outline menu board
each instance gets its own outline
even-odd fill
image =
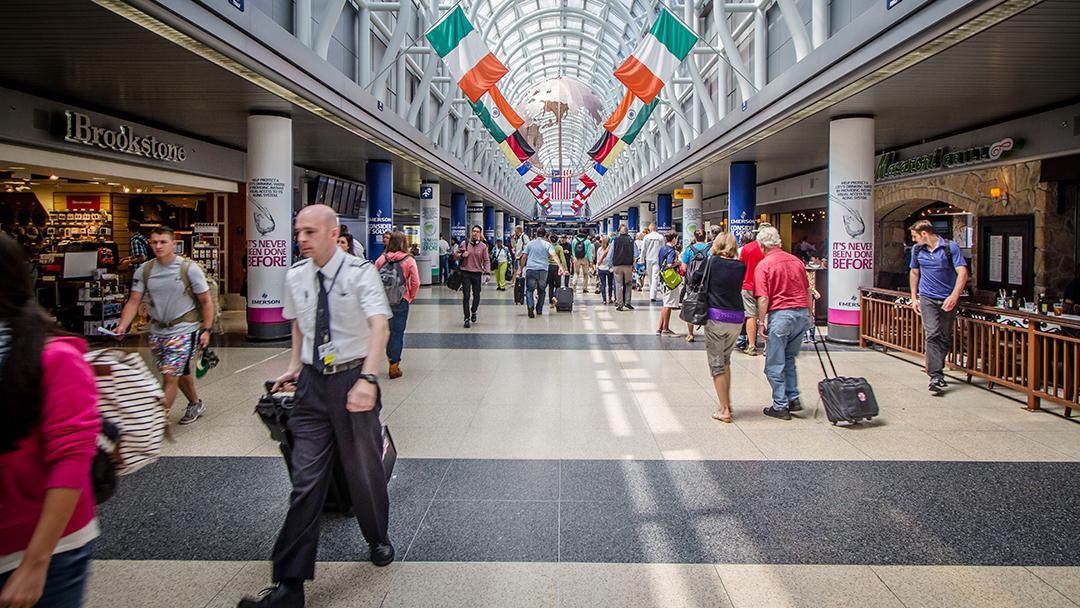
[[[1009,260],[1008,261],[1008,283],[1012,285],[1023,286],[1023,236],[1009,236],[1008,241]]]
[[[999,283],[1002,281],[1004,236],[1000,235],[991,235],[989,241],[989,281]]]

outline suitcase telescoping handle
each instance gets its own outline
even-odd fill
[[[819,360],[819,364],[821,365],[825,379],[829,379],[829,374],[825,367],[824,362],[821,356],[821,352],[818,348],[818,342],[820,341],[822,349],[824,350],[830,366],[832,368],[833,378],[838,377],[833,361],[827,347],[824,337],[819,338],[821,339],[813,341],[815,351]]]

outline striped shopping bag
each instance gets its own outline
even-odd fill
[[[142,358],[136,353],[112,349],[87,352],[84,359],[93,367],[99,396],[99,409],[105,427],[115,426],[114,440],[103,439],[104,445],[98,446],[111,454],[117,476],[130,474],[159,459],[166,423],[166,415],[163,402],[164,394],[158,382]]]

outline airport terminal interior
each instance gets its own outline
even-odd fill
[[[41,450],[0,433],[0,608],[653,607],[1080,608],[1080,456],[1080,1],[1050,0],[4,0],[0,19],[0,248],[25,255],[29,295],[59,332],[90,350],[79,363],[98,398],[83,458],[51,452],[50,386],[42,379]],[[22,331],[8,295],[0,295],[0,375],[10,380]],[[50,340],[40,337],[44,377],[63,384],[83,372],[48,374]],[[56,524],[56,498],[74,487],[80,502]],[[7,395],[0,422],[14,429],[23,406]],[[297,384],[274,381],[303,366]],[[117,475],[98,496],[103,468]],[[386,334],[388,352],[368,352]]]

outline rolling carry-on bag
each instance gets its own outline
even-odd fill
[[[525,303],[525,279],[522,275],[515,279],[514,286],[514,302],[519,305]]]
[[[837,373],[824,339],[820,339],[821,346],[832,370],[832,377],[830,378],[818,347],[818,340],[813,343],[825,377],[818,385],[819,395],[824,406],[828,420],[834,424],[841,422],[853,424],[869,420],[879,414],[879,408],[871,386],[864,377],[840,377]]]
[[[556,290],[556,311],[561,312],[571,312],[573,308],[574,290],[568,287],[561,287]]]

